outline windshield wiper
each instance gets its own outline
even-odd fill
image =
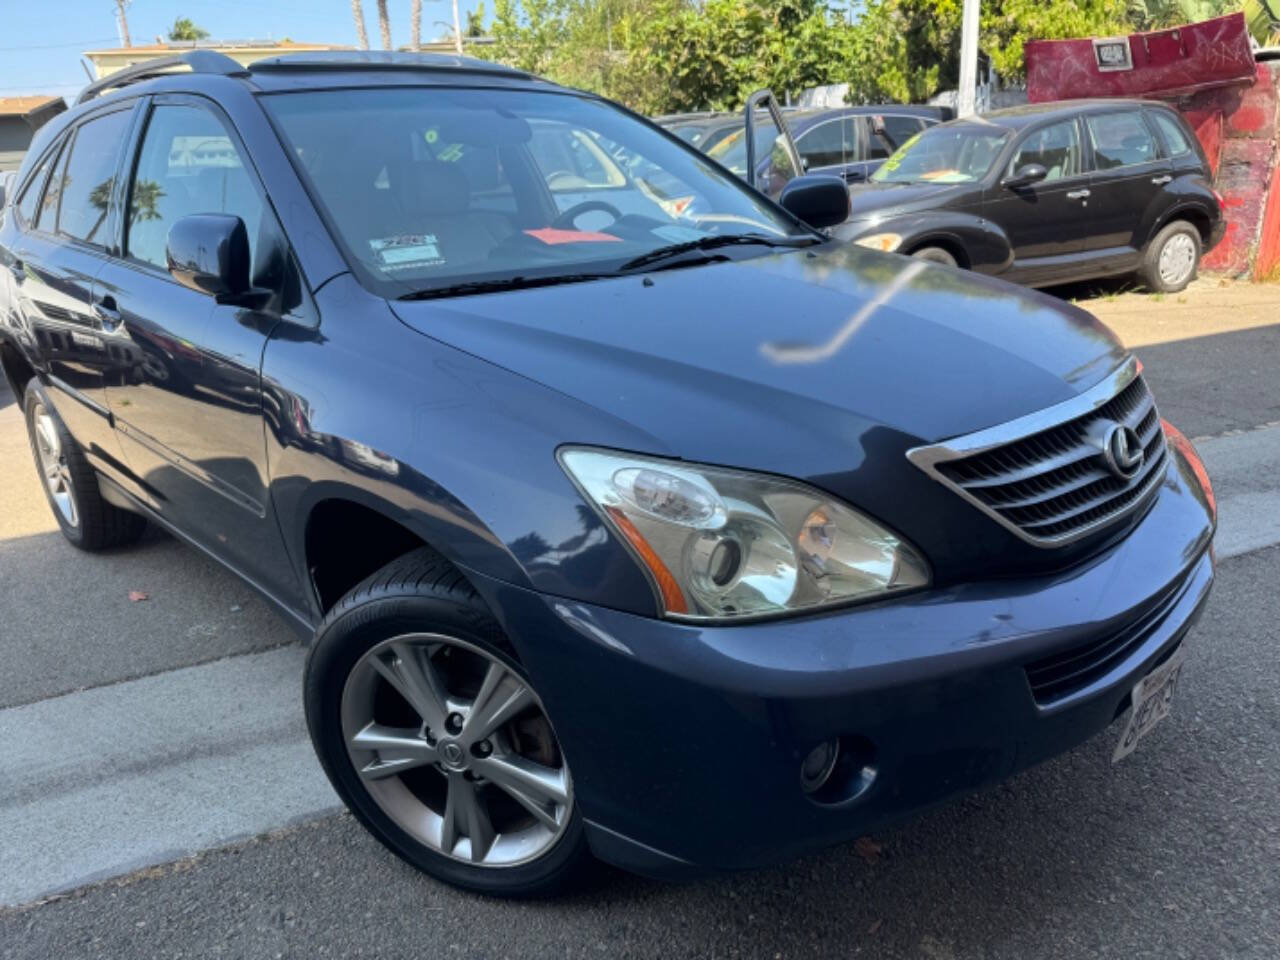
[[[758,234],[731,234],[705,237],[660,247],[625,262],[618,268],[620,272],[630,272],[662,262],[691,252],[704,251],[732,245],[757,245],[792,248],[806,246],[822,242],[818,237],[770,237]]]
[[[467,281],[445,286],[426,288],[401,295],[396,299],[403,301],[423,300],[448,297],[563,284],[610,278],[616,275],[609,273],[577,273],[540,276],[518,276],[488,280]]]

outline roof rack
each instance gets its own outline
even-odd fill
[[[110,90],[168,74],[176,67],[187,66],[192,73],[213,74],[228,76],[247,75],[247,70],[239,63],[227,55],[211,50],[194,49],[173,55],[148,59],[124,68],[86,86],[77,97],[75,105],[82,104]]]
[[[248,69],[253,73],[296,71],[363,70],[378,71],[418,70],[445,72],[462,72],[518,79],[534,79],[533,75],[511,67],[462,55],[390,51],[352,51],[335,50],[325,51],[289,53],[254,61]]]

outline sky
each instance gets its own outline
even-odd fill
[[[119,47],[115,16],[116,0],[0,0],[0,97],[33,94],[72,96],[88,81],[80,61],[83,50]],[[133,45],[155,43],[156,37],[165,35],[176,18],[187,17],[211,33],[210,40],[289,39],[300,42],[324,42],[356,46],[356,34],[349,0],[131,0],[126,12]],[[451,0],[423,0],[423,41],[443,36],[451,27]],[[394,47],[409,43],[409,0],[388,0]],[[371,46],[380,45],[375,0],[364,0],[365,23]],[[478,0],[459,0],[460,17],[476,7]]]

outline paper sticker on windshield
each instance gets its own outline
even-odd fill
[[[436,235],[404,235],[370,240],[370,245],[380,262],[381,267],[387,271],[443,264],[445,259],[440,256]]]
[[[598,242],[621,242],[621,238],[610,234],[591,231],[584,231],[573,229],[561,229],[550,227],[535,229],[528,229],[523,232],[545,244],[552,245],[571,243]]]

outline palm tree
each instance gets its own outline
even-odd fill
[[[362,0],[351,0],[352,12],[357,34],[357,44],[359,49],[368,50],[368,39],[366,31],[362,5]]]
[[[381,38],[384,50],[392,50],[390,24],[387,7],[387,0],[377,0],[377,9]]]
[[[411,47],[414,51],[420,50],[422,5],[422,0],[412,0],[411,5],[410,21],[411,39],[410,43]]]

